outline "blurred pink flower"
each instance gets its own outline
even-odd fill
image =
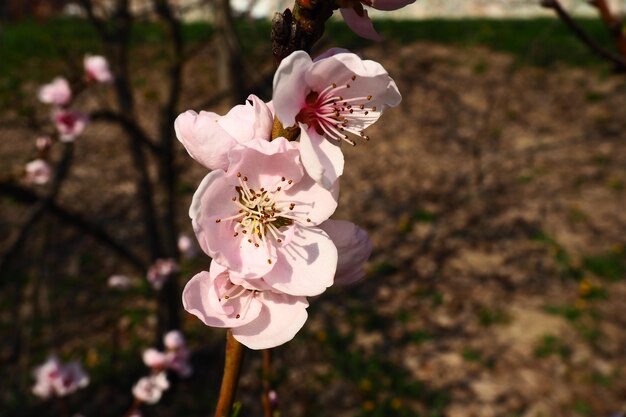
[[[291,340],[306,322],[308,302],[304,296],[294,296],[273,291],[263,279],[249,280],[234,278],[226,268],[213,261],[208,272],[204,271],[196,275],[188,282],[183,291],[183,305],[186,310],[197,317],[208,326],[226,328],[232,328],[234,338],[251,349],[264,349],[278,346]]]
[[[316,226],[326,220],[337,209],[338,183],[330,190],[323,188],[302,172],[297,144],[282,138],[278,138],[270,142],[258,139],[248,142],[246,146],[237,146],[229,152],[230,165],[227,172],[220,170],[213,171],[204,178],[194,195],[190,209],[190,217],[201,248],[219,263],[230,269],[231,275],[248,278],[262,278],[272,289],[293,295],[313,296],[321,293],[332,284],[337,262],[337,250],[328,235]]]
[[[56,357],[52,356],[43,364],[35,369],[33,374],[36,380],[36,382],[31,391],[37,396],[44,399],[53,396],[61,397],[72,393],[88,385],[89,379],[87,375],[78,362],[71,362],[67,364],[62,364]]]
[[[150,368],[161,370],[167,368],[168,359],[166,354],[154,348],[150,348],[145,350],[142,356],[143,361],[146,366]]]
[[[173,330],[164,335],[164,344],[167,350],[166,352],[162,352],[156,349],[152,348],[147,349],[143,354],[143,360],[146,365],[157,372],[168,369],[173,371],[185,378],[191,375],[193,370],[190,364],[190,353],[186,345],[185,340],[181,332],[177,330]]]
[[[45,151],[49,149],[52,145],[52,141],[50,137],[48,136],[41,136],[36,139],[35,144],[36,148],[40,151]]]
[[[97,55],[86,55],[84,59],[84,67],[87,78],[90,81],[94,81],[104,83],[108,83],[113,80],[113,76],[109,68],[109,64],[105,57]]]
[[[334,284],[341,285],[346,285],[351,284],[360,280],[365,276],[364,265],[371,253],[372,247],[370,240],[366,232],[351,222],[339,220],[328,220],[319,226],[323,230],[327,233],[337,247],[338,253],[338,261]]]
[[[371,20],[363,6],[368,6],[378,10],[389,11],[396,10],[415,2],[415,0],[339,0],[340,11],[346,23],[350,28],[354,32],[361,37],[377,41],[382,40],[382,37],[378,34],[374,28]]]
[[[83,132],[89,121],[88,115],[77,111],[65,110],[56,110],[53,115],[53,120],[59,134],[59,139],[63,142],[71,142]]]
[[[51,82],[40,87],[38,91],[38,97],[41,102],[61,106],[67,105],[71,101],[72,95],[68,81],[62,77],[57,77]]]
[[[301,129],[300,138],[300,151],[303,165],[310,176],[327,188],[331,187],[343,172],[344,158],[339,145],[344,141],[354,145],[356,143],[348,134],[368,140],[364,130],[378,120],[383,111],[400,103],[401,96],[395,83],[379,63],[368,60],[363,60],[356,55],[342,50],[332,50],[314,62],[306,52],[296,51],[283,60],[276,72],[273,83],[273,104],[277,117],[284,126],[299,125]]]
[[[165,347],[169,350],[173,350],[186,347],[186,343],[184,337],[180,331],[176,330],[172,330],[165,334],[164,339],[164,343]]]
[[[26,180],[27,182],[32,184],[41,185],[45,184],[49,182],[52,176],[52,171],[47,161],[41,159],[37,159],[27,163],[25,166]]]
[[[133,395],[138,399],[148,404],[156,404],[161,398],[164,391],[168,389],[170,385],[164,372],[161,372],[156,374],[141,378],[132,388]]]
[[[157,290],[161,289],[165,282],[172,274],[176,273],[179,269],[177,264],[174,259],[166,258],[168,259],[157,259],[154,263],[149,269],[147,273],[147,278],[151,285]]]
[[[198,252],[198,248],[196,242],[186,234],[181,234],[179,237],[177,242],[179,251],[183,254],[184,257],[189,258],[193,258],[197,256]]]
[[[250,95],[244,105],[238,105],[231,109],[226,115],[222,116],[209,112],[201,111],[199,114],[191,110],[179,115],[175,122],[175,129],[178,140],[183,144],[190,156],[206,167],[211,170],[220,169],[226,170],[228,166],[228,151],[237,144],[244,144],[253,139],[260,139],[269,140],[273,123],[273,116],[269,108],[264,102],[254,95]]]
[[[127,289],[131,287],[132,285],[130,278],[124,275],[121,275],[117,274],[119,275],[114,275],[110,276],[107,283],[110,288],[121,289]]]

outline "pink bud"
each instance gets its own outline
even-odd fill
[[[62,77],[57,77],[50,83],[43,85],[38,92],[38,97],[41,102],[48,104],[52,104],[62,106],[67,105],[71,101],[72,95],[68,81]]]
[[[39,151],[45,151],[49,149],[52,145],[52,141],[50,137],[48,136],[42,136],[37,138],[35,143],[36,147]]]
[[[109,68],[109,65],[105,57],[97,55],[87,55],[84,59],[84,65],[86,76],[89,81],[94,81],[104,83],[108,83],[113,80],[113,76]]]
[[[26,164],[25,168],[26,174],[26,181],[31,184],[42,185],[48,183],[52,175],[51,169],[49,165],[45,160],[41,159],[36,159]]]

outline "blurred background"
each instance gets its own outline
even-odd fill
[[[274,384],[283,417],[380,417],[397,416],[496,417],[623,416],[626,409],[626,78],[620,46],[626,2],[608,1],[614,24],[584,0],[559,3],[576,24],[574,31],[554,11],[534,1],[420,0],[392,13],[373,12],[375,28],[386,38],[379,44],[357,38],[339,17],[330,21],[314,53],[339,45],[381,63],[395,80],[405,100],[369,130],[370,142],[347,149],[340,204],[334,218],[353,221],[368,231],[374,246],[365,281],[348,288],[333,288],[311,302],[308,322],[293,341],[274,350]],[[198,416],[212,414],[222,372],[224,331],[208,328],[181,309],[180,291],[189,278],[210,264],[207,256],[186,256],[176,244],[179,235],[193,236],[187,213],[193,192],[207,171],[188,156],[173,134],[173,118],[188,109],[225,113],[252,92],[269,102],[273,72],[269,18],[290,2],[257,0],[123,1],[7,0],[0,8],[0,416],[62,416],[55,402],[34,397],[32,369],[52,354],[82,363],[92,382],[66,400],[73,416],[123,416],[133,402],[131,387],[148,371],[140,358],[144,349],[159,345],[164,330],[181,328],[192,351],[193,377],[177,381],[158,404],[141,408],[145,416]],[[53,132],[49,106],[37,101],[38,88],[58,76],[67,77],[77,95],[71,106],[91,115],[91,122],[74,144],[59,143],[44,151],[34,145],[37,138]],[[248,351],[240,386],[241,416],[261,416],[261,355]],[[84,85],[82,63],[85,54],[105,54],[117,79],[110,85]],[[180,270],[158,291],[145,278],[150,265],[162,258],[176,259]],[[38,157],[48,161],[55,175],[40,186],[27,179],[23,166]],[[107,282],[114,273],[130,277],[129,288],[112,288]],[[593,41],[592,49],[576,36],[576,29]]]

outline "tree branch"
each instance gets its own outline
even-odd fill
[[[111,110],[101,110],[90,113],[90,121],[104,121],[118,124],[127,134],[128,136],[133,138],[150,149],[154,154],[158,154],[161,150],[159,145],[155,144],[148,136],[142,128],[134,121],[129,119],[122,114]]]
[[[626,71],[626,59],[616,54],[605,49],[589,36],[576,22],[562,6],[558,0],[541,0],[541,6],[548,8],[553,9],[558,16],[568,27],[580,41],[584,43],[590,50],[601,58],[614,64],[617,71],[621,72]]]

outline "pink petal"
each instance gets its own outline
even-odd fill
[[[329,190],[343,172],[344,164],[344,159],[342,151],[338,144],[319,135],[314,129],[310,129],[304,124],[300,123],[301,132],[300,137],[300,154],[303,165],[309,176]]]
[[[175,121],[174,125],[177,138],[183,145],[191,157],[206,167],[211,170],[220,169],[226,170],[228,166],[228,152],[237,142],[232,136],[223,129],[219,123],[220,116],[214,113],[202,111],[198,114],[191,110],[179,115]]]
[[[415,0],[372,0],[372,7],[378,10],[388,11],[395,10],[399,9],[415,2]]]
[[[335,182],[330,189],[326,189],[314,181],[310,177],[306,176],[303,180],[294,187],[285,193],[284,200],[295,204],[294,215],[300,218],[300,222],[306,226],[315,226],[325,221],[335,212],[338,203],[339,185],[339,181]]]
[[[371,254],[372,248],[371,242],[366,232],[351,222],[339,220],[329,220],[318,226],[327,233],[337,247],[338,253],[338,263],[334,283],[340,285],[347,285],[355,282],[361,279],[366,275],[363,266]]]
[[[382,41],[383,38],[376,32],[366,10],[363,10],[363,16],[359,16],[353,8],[341,8],[340,10],[345,22],[350,28],[354,32],[358,35],[364,38],[376,41]]]
[[[278,138],[270,142],[256,139],[251,141],[245,146],[234,147],[229,154],[230,165],[229,174],[232,183],[238,184],[238,174],[247,177],[248,186],[257,191],[261,188],[273,190],[280,185],[284,190],[292,186],[287,182],[297,183],[303,177],[303,171],[299,161],[300,157],[296,144],[290,142],[283,138]],[[287,181],[280,181],[284,177]]]
[[[262,307],[262,302],[256,296],[250,302],[244,314],[240,314],[240,318],[236,318],[236,311],[231,316],[215,310],[212,306],[220,301],[215,298],[215,292],[211,289],[217,276],[213,276],[209,272],[203,271],[196,275],[188,282],[183,291],[183,305],[186,310],[197,317],[207,326],[229,328],[235,328],[246,324],[256,319],[259,315]],[[242,305],[237,305],[237,312],[241,309]]]
[[[358,129],[364,129],[375,122],[383,111],[390,107],[396,107],[401,101],[401,96],[395,83],[384,68],[377,62],[369,60],[362,60],[358,55],[351,53],[337,53],[325,59],[315,62],[305,76],[307,84],[316,89],[325,88],[331,80],[339,85],[343,83],[350,84],[351,88],[342,90],[342,96],[347,99],[351,98],[372,96],[371,100],[362,102],[370,109],[368,118],[357,120],[351,119],[351,126]],[[356,78],[353,82],[351,78],[355,74]],[[370,110],[375,105],[376,110]]]
[[[71,101],[72,93],[68,81],[62,77],[57,77],[50,83],[43,85],[38,92],[38,97],[41,102],[49,104],[53,104],[61,106],[65,106]]]
[[[244,105],[238,105],[233,108],[224,116],[219,119],[218,123],[224,130],[238,142],[242,144],[256,138],[260,139],[269,140],[271,136],[271,132],[273,124],[273,117],[272,113],[267,105],[255,95],[250,95]]]
[[[109,65],[105,57],[96,55],[94,56],[88,56],[90,55],[84,57],[84,68],[88,78],[95,81],[105,83],[111,82],[113,79],[112,73],[110,72]]]
[[[232,329],[234,338],[249,348],[255,350],[272,348],[283,344],[291,340],[304,324],[308,316],[306,310],[308,303],[305,297],[298,297],[266,291],[262,293],[263,307],[257,319],[244,326]]]
[[[153,348],[149,348],[142,354],[143,361],[145,365],[151,368],[161,368],[166,366],[167,362],[167,358],[166,354],[157,350]]]
[[[295,51],[283,60],[276,71],[273,82],[273,99],[272,101],[276,116],[285,127],[292,126],[296,124],[295,118],[304,104],[306,95],[310,92],[303,81],[304,75],[312,63],[310,56],[305,51]]]
[[[327,287],[332,286],[337,264],[337,249],[327,234],[321,229],[314,227],[305,227],[297,226],[291,242],[277,252],[278,257],[275,267],[269,272],[264,275],[264,279],[273,289],[290,295],[313,296],[321,294]]]

